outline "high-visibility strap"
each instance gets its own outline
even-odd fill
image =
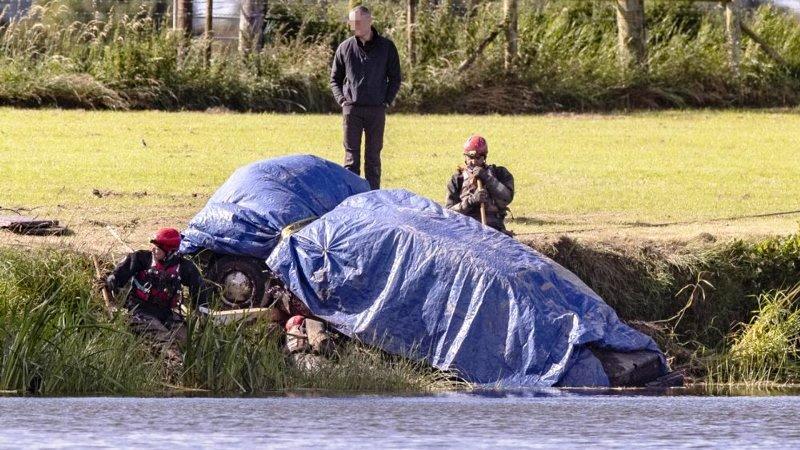
[[[318,218],[319,217],[313,216],[292,223],[283,228],[281,232],[281,240],[288,238],[290,236]]]

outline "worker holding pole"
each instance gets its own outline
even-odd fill
[[[488,145],[485,139],[478,135],[472,135],[463,146],[464,165],[459,166],[447,185],[447,191],[446,207],[451,210],[472,217],[486,225],[502,232],[506,232],[504,221],[508,211],[508,206],[514,198],[514,182],[512,174],[503,166],[487,165]]]

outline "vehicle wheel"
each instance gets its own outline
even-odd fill
[[[242,257],[221,257],[210,264],[209,279],[218,285],[220,292],[220,298],[225,309],[237,309],[262,306],[265,286],[270,278],[269,271],[264,262],[254,258]]]

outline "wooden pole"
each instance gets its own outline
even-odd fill
[[[206,42],[205,59],[206,67],[210,66],[211,53],[212,49],[213,19],[213,0],[206,0],[206,12],[205,23],[204,38]]]
[[[636,67],[645,67],[647,55],[646,42],[646,31],[644,9],[644,0],[616,0],[616,12],[618,31],[619,51],[621,63],[627,68]]]
[[[741,58],[741,28],[740,7],[739,0],[730,0],[725,3],[725,18],[727,39],[729,48],[730,65],[735,75],[739,76],[739,70]]]
[[[240,54],[246,55],[253,51],[260,51],[262,43],[262,38],[261,34],[264,18],[265,6],[266,0],[242,0],[240,11],[239,29],[238,50]]]
[[[407,20],[406,26],[407,44],[407,50],[410,62],[412,66],[416,64],[416,18],[417,4],[418,0],[406,0],[407,12],[406,16]]]
[[[108,288],[104,286],[101,290],[102,295],[107,313],[109,317],[113,318],[113,313],[114,309],[112,305],[111,295],[108,290]],[[102,276],[102,271],[96,256],[92,255],[92,259],[96,272],[96,276],[101,279]]]
[[[192,12],[193,4],[192,0],[174,0],[174,11],[175,11],[173,23],[173,28],[177,31],[181,31],[183,35],[187,37],[191,36],[192,28]]]
[[[481,222],[483,225],[487,225],[487,219],[486,206],[484,202],[480,202],[480,208]],[[481,179],[477,179],[477,186],[478,190],[482,190],[484,187],[483,188],[483,183]]]
[[[743,34],[747,36],[759,45],[764,52],[769,56],[776,62],[784,66],[788,66],[788,62],[762,38],[755,33],[755,32],[745,25],[746,24],[741,23],[740,26]]]
[[[504,19],[506,39],[506,46],[504,62],[505,68],[506,70],[510,70],[517,56],[518,18],[518,0],[504,0]]]
[[[498,27],[488,35],[468,57],[460,64],[458,68],[458,72],[463,72],[467,70],[477,59],[481,55],[488,44],[492,42],[500,33],[502,27]]]

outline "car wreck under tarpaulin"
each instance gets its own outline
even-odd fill
[[[183,254],[192,254],[204,249],[223,254],[266,259],[277,243],[284,228],[296,222],[318,217],[331,210],[349,196],[368,191],[370,187],[365,180],[334,163],[312,155],[296,155],[263,160],[240,168],[214,193],[205,206],[190,222],[188,228],[184,230],[180,250]]]
[[[395,354],[424,359],[439,369],[457,371],[466,381],[508,387],[583,386],[609,386],[609,379],[593,349],[657,354],[657,376],[668,373],[664,357],[652,339],[622,323],[612,309],[573,273],[514,239],[484,226],[472,219],[449,211],[429,200],[402,190],[374,191],[350,197],[328,213],[280,242],[266,264],[315,314],[345,334]]]

